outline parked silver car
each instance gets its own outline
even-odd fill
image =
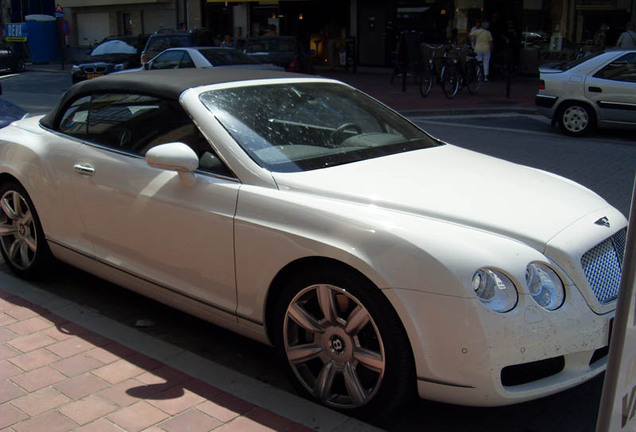
[[[266,64],[254,59],[240,51],[231,48],[213,47],[181,47],[177,48],[170,48],[159,54],[143,66],[143,69],[151,70],[160,69],[206,68],[211,67],[234,67],[283,71],[283,68],[272,64]]]
[[[552,119],[552,125],[558,124],[564,133],[573,136],[580,136],[588,134],[598,127],[636,127],[636,49],[627,50],[613,50],[565,63],[546,65],[540,68],[540,82],[535,101],[540,113]]]

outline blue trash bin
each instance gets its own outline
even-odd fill
[[[61,59],[59,41],[59,32],[57,26],[57,19],[49,15],[41,15],[37,14],[24,16],[28,34],[28,46],[32,63],[46,63]]]

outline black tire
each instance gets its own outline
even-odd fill
[[[459,87],[459,77],[457,72],[457,68],[453,65],[444,65],[442,68],[440,75],[441,75],[441,84],[444,95],[448,98],[451,99],[455,97],[458,91]]]
[[[19,73],[24,72],[26,68],[25,65],[24,61],[20,60],[17,60],[13,70],[14,73]]]
[[[318,403],[350,415],[371,419],[387,414],[405,402],[413,393],[416,381],[410,344],[400,320],[389,302],[370,281],[350,270],[327,265],[320,265],[305,269],[288,280],[277,300],[274,342],[287,373],[300,394]]]
[[[430,67],[426,67],[423,72],[422,77],[420,81],[420,93],[422,97],[426,97],[430,94],[433,84],[433,79],[432,64]]]
[[[480,89],[482,85],[484,79],[483,66],[481,62],[472,61],[467,64],[468,69],[467,74],[467,86],[469,93],[473,95],[477,93]]]
[[[596,129],[596,117],[594,112],[591,107],[583,103],[577,102],[567,102],[558,112],[558,120],[559,126],[563,133],[570,136],[585,136],[590,134]]]
[[[53,260],[38,216],[34,206],[25,189],[18,182],[10,181],[3,184],[0,188],[0,251],[6,264],[13,273],[23,278],[32,279],[43,275],[46,269]]]

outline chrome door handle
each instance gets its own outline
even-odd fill
[[[95,171],[93,167],[91,165],[78,163],[80,164],[75,164],[74,167],[75,172],[76,172],[82,175],[91,176],[93,175]]]

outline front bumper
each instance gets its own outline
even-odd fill
[[[608,339],[613,312],[603,315],[593,313],[575,286],[569,284],[566,288],[567,303],[557,311],[550,312],[540,309],[528,295],[521,295],[517,307],[507,314],[498,314],[487,309],[476,299],[449,297],[408,290],[390,290],[384,291],[394,304],[399,303],[408,317],[414,317],[404,325],[412,343],[418,380],[417,384],[420,397],[441,402],[474,406],[496,406],[512,404],[547,396],[581,384],[602,372],[606,368]]]

